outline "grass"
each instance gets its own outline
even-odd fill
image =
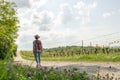
[[[49,57],[51,56],[47,57],[43,56],[42,55],[41,60],[46,61],[82,61],[97,62],[120,62],[120,53],[114,53],[104,54],[101,53],[97,54],[85,54],[81,55],[67,56],[58,56],[52,57],[54,56]],[[28,53],[24,54],[21,54],[22,58],[29,60],[34,60],[34,56],[32,55],[27,55]]]
[[[0,61],[0,74],[3,74],[1,75],[0,76],[0,78],[3,77],[3,76],[5,72],[5,63],[4,65],[5,61],[1,60]]]
[[[9,73],[8,69],[10,68],[11,66],[8,65],[8,61],[6,60],[0,60],[0,80],[4,80],[2,79],[6,77],[5,76],[7,77]],[[10,79],[5,79],[8,80]],[[9,68],[8,68],[8,67],[9,67]]]

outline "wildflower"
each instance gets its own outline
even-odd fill
[[[68,72],[71,72],[69,69]]]
[[[72,73],[71,76],[75,76],[75,73]]]
[[[56,70],[58,70],[58,67],[56,67]]]
[[[26,76],[29,77],[30,77],[32,73],[30,72],[26,72]]]
[[[51,71],[52,70],[55,68],[51,67]]]
[[[104,77],[102,77],[102,80],[108,80]]]
[[[39,71],[43,71],[44,69],[44,67],[40,67],[39,70]]]
[[[67,72],[67,69],[64,69],[64,72]]]

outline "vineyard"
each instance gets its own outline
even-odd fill
[[[119,62],[120,60],[120,49],[118,48],[111,48],[105,47],[107,48],[103,47],[105,48],[97,47],[98,48],[94,47],[84,47],[84,49],[79,46],[69,46],[65,47],[60,47],[56,48],[44,49],[42,53],[42,59],[45,60],[50,61],[48,60],[52,61],[50,60],[56,61],[60,60],[61,61],[106,61]],[[21,54],[23,58],[28,59],[32,59],[33,61],[34,57],[32,51],[20,51]]]

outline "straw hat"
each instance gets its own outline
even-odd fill
[[[39,38],[41,37],[37,34],[33,37],[38,38]]]

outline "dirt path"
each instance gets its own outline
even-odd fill
[[[114,62],[64,62],[56,61],[52,61],[46,62],[48,61],[42,61],[41,64],[42,66],[51,67],[57,67],[61,69],[67,68],[65,69],[72,68],[78,68],[80,72],[81,71],[85,71],[89,73],[90,74],[96,74],[98,71],[99,69],[99,73],[102,75],[106,75],[108,73],[114,77],[118,78],[119,76],[120,78],[120,62],[112,63]],[[28,65],[35,67],[36,67],[36,62],[34,61],[26,60],[22,59],[19,53],[17,53],[17,57],[14,58],[15,63],[16,62],[19,62],[23,64]]]

